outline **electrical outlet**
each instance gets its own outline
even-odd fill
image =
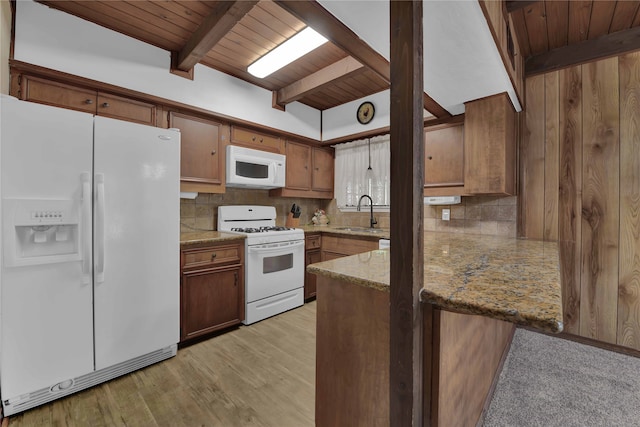
[[[450,219],[450,209],[442,209],[442,220],[447,221],[451,220]]]

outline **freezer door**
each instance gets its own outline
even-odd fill
[[[101,369],[179,342],[179,175],[180,155],[179,132],[95,116],[94,201],[94,280],[95,356],[96,369]]]
[[[9,248],[7,242],[21,240],[23,253],[29,252],[31,265],[12,265],[3,258],[0,283],[2,352],[0,359],[2,400],[11,399],[23,394],[50,387],[58,383],[89,373],[93,370],[93,338],[92,289],[89,270],[83,275],[83,267],[90,269],[91,251],[91,198],[89,182],[92,163],[93,117],[88,114],[1,97],[0,150],[0,172],[2,209],[2,251],[16,250],[16,244]],[[40,206],[47,206],[52,200],[64,201],[69,210],[75,212],[80,242],[80,254],[67,262],[46,262],[53,252],[69,250],[64,240],[75,238],[73,234],[51,227],[37,235],[30,225],[15,215],[15,205],[38,210]],[[87,205],[83,203],[83,188],[90,194],[84,194]]]

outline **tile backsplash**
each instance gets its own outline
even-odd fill
[[[215,194],[199,193],[196,199],[181,199],[180,211],[181,221],[181,232],[185,232],[197,230],[217,230],[217,207],[223,205],[252,205],[275,206],[277,215],[276,225],[284,225],[293,202],[301,207],[300,225],[309,224],[316,209],[327,209],[330,200],[295,198],[269,197],[269,190],[227,188],[225,194]]]
[[[424,217],[424,231],[439,231],[443,232],[496,235],[516,238],[517,232],[517,196],[476,196],[472,197],[462,197],[460,204],[445,206],[425,206]],[[442,220],[442,209],[450,209],[450,221]]]
[[[301,207],[300,225],[309,224],[315,209],[324,209],[329,217],[331,225],[344,225],[369,227],[369,211],[365,209],[361,212],[340,212],[334,200],[270,197],[268,190],[253,190],[228,188],[225,194],[212,194],[200,193],[195,200],[181,199],[181,231],[206,230],[217,230],[217,207],[221,205],[237,205],[241,204],[275,206],[277,213],[276,225],[284,225],[292,204],[295,203]],[[460,204],[445,206],[424,206],[424,231],[430,231],[494,235],[516,237],[517,229],[517,197],[483,196],[463,197]],[[374,216],[378,222],[377,227],[390,228],[390,214],[386,212],[374,212]],[[450,209],[450,221],[441,220],[444,208]]]

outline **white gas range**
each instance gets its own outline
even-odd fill
[[[302,305],[304,301],[304,232],[300,229],[275,226],[276,208],[271,206],[257,206],[236,205],[218,207],[218,231],[246,234],[245,257],[245,295],[246,307],[244,324],[250,324]]]

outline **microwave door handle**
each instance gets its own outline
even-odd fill
[[[275,162],[271,162],[269,166],[272,168],[272,175],[274,179],[272,180],[275,182],[277,182],[278,178],[277,174],[278,172]]]
[[[259,247],[261,246],[254,247],[250,246],[248,250],[249,253],[265,253],[278,251],[282,251],[283,249],[287,250],[291,248],[295,248],[300,246],[304,246],[305,241],[301,240],[303,241],[298,241],[276,246],[270,247]]]

